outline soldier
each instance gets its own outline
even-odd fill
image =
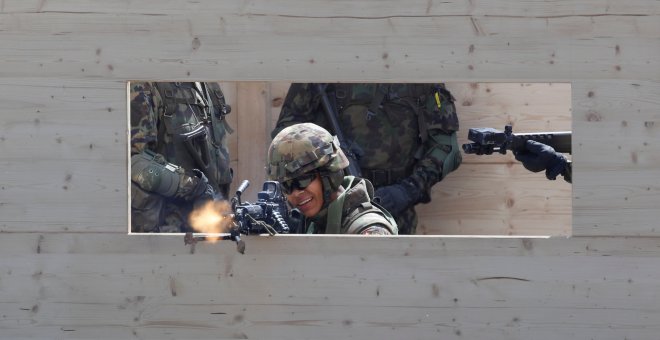
[[[325,89],[338,114],[338,122],[350,145],[345,146],[358,160],[362,176],[370,181],[376,189],[375,194],[383,205],[395,218],[399,227],[399,234],[416,234],[417,216],[413,206],[419,203],[428,203],[431,199],[431,187],[457,168],[462,161],[456,137],[459,125],[452,96],[442,84],[329,84]],[[329,129],[329,123],[322,109],[321,94],[313,84],[294,83],[290,87],[282,108],[273,136],[286,127],[299,122],[311,122]]]
[[[397,235],[396,223],[389,213],[372,202],[374,189],[369,181],[351,176],[344,176],[343,169],[349,165],[348,160],[340,147],[338,140],[323,128],[311,123],[303,123],[290,126],[279,132],[272,141],[269,148],[267,170],[269,179],[280,182],[282,190],[292,207],[299,209],[307,219],[304,232],[311,234],[356,234]]]
[[[226,103],[218,83],[178,82],[136,82],[130,84],[131,116],[131,227],[133,232],[184,232],[191,231],[188,221],[188,216],[194,207],[206,200],[226,196],[233,176],[226,142],[227,133],[233,133],[225,118],[231,109]]]
[[[528,140],[525,145],[526,151],[516,152],[515,155],[516,160],[522,162],[524,167],[530,171],[535,172],[546,171],[546,178],[550,180],[555,180],[558,175],[561,174],[566,182],[572,183],[572,162],[560,153],[556,152],[554,148],[545,144],[530,140]]]

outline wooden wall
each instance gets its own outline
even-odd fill
[[[7,0],[0,2],[0,308],[0,338],[77,339],[180,339],[184,338],[269,339],[347,338],[538,339],[656,339],[660,330],[660,260],[657,222],[660,218],[660,132],[660,4],[654,0],[606,1],[396,1],[392,0],[324,1],[154,1]],[[180,236],[127,236],[128,203],[126,81],[146,79],[160,80],[259,81],[235,88],[237,92],[264,88],[264,81],[445,81],[449,83],[570,83],[573,134],[572,238],[418,236],[375,238],[343,236],[248,238],[247,253],[241,256],[227,243],[185,246]],[[477,217],[502,230],[526,230],[547,216],[522,209],[517,216]],[[267,130],[272,121],[235,116],[259,129]],[[484,226],[459,226],[455,216],[448,231],[479,230]],[[273,106],[265,91],[262,102],[238,102],[238,106]],[[522,200],[546,195],[531,187]],[[473,197],[475,188],[458,192]],[[502,173],[519,171],[513,166]]]

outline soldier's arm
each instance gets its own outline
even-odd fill
[[[158,121],[157,104],[159,100],[155,89],[152,89],[152,84],[148,82],[132,82],[130,90],[130,110],[131,132],[131,154],[137,154],[154,147],[157,143],[158,133],[157,129]]]
[[[426,126],[426,136],[421,157],[416,163],[411,178],[422,192],[419,201],[425,203],[430,201],[431,186],[443,179],[451,172],[457,169],[461,163],[462,159],[456,136],[459,127],[459,123],[452,95],[443,87],[437,87],[430,84],[428,93],[433,93],[427,96],[422,110],[425,118]]]
[[[131,84],[130,96],[131,102],[131,180],[143,190],[156,193],[166,197],[176,197],[191,200],[208,190],[208,181],[204,174],[199,171],[187,173],[179,166],[170,162],[162,155],[154,152],[158,137],[158,122],[159,112],[162,108],[162,101],[158,92],[149,82],[136,82]]]
[[[321,98],[314,87],[313,83],[292,83],[287,93],[277,122],[275,127],[271,133],[271,138],[273,138],[283,129],[289,126],[300,123],[311,122],[324,126],[318,123],[323,119],[323,113],[320,104]]]

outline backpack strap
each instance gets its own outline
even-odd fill
[[[160,95],[163,102],[164,109],[162,114],[165,125],[166,133],[172,135],[176,134],[177,125],[175,121],[176,117],[175,116],[178,109],[178,105],[190,105],[194,106],[199,105],[191,87],[189,86],[183,86],[183,83],[165,82],[153,82]],[[203,117],[199,116],[196,110],[194,110],[195,114],[200,122],[203,121]]]
[[[211,112],[218,120],[222,121],[226,121],[225,116],[231,112],[231,106],[227,103],[224,95],[219,84],[216,82],[212,82],[208,83],[204,83],[206,88],[208,97],[212,104]],[[230,134],[234,132],[232,128],[225,122],[225,127],[228,133]]]

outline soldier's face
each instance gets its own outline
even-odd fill
[[[291,193],[286,195],[287,199],[292,206],[299,209],[302,213],[304,215],[309,218],[316,216],[320,211],[323,205],[323,197],[322,182],[317,172],[315,179],[304,189],[299,189],[297,188],[293,189]]]

